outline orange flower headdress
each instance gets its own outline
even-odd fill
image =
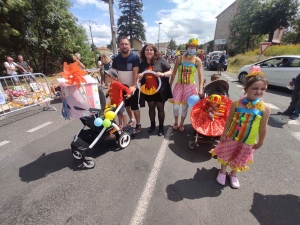
[[[261,72],[261,68],[258,66],[253,66],[250,68],[250,72],[249,75],[245,76],[247,77],[260,76],[264,76],[264,74],[265,73]]]
[[[61,72],[62,77],[66,79],[67,81],[64,83],[71,85],[76,84],[78,88],[81,86],[81,83],[86,83],[85,79],[82,77],[88,73],[79,67],[78,63],[76,62],[73,63],[68,65],[65,61],[64,63],[63,70],[63,72]]]

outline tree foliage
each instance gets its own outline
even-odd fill
[[[290,27],[288,27],[285,31],[285,35],[284,33],[283,38],[282,40],[283,44],[299,44],[300,42],[300,16],[298,15],[297,19],[295,19],[292,23]]]
[[[143,23],[144,21],[141,15],[143,7],[143,4],[141,0],[120,0],[118,5],[121,10],[122,15],[119,18],[117,24],[117,31],[119,36],[124,36],[129,37],[129,38],[131,42],[131,47],[133,44],[132,42],[134,37],[135,38],[142,41],[146,41],[145,34],[145,29]]]
[[[185,50],[186,49],[185,44],[179,44],[177,50]]]
[[[298,10],[299,4],[298,0],[269,0],[264,2],[260,4],[259,10],[257,10],[253,17],[254,21],[253,26],[253,34],[257,34],[261,35],[268,34],[268,42],[272,42],[275,30],[279,28],[285,27],[289,27],[296,18]]]
[[[93,54],[90,50],[90,47],[86,41],[87,37],[84,28],[76,25],[76,18],[68,11],[71,4],[69,0],[4,0],[0,5],[0,31],[0,47],[2,50],[2,54],[9,55],[14,57],[18,54],[22,54],[26,60],[29,60],[32,67],[37,71],[45,73],[50,72],[54,72],[61,69],[62,63],[65,61],[70,62],[72,59],[71,55],[76,52],[80,52],[84,64],[91,65],[94,61]]]
[[[259,10],[260,4],[259,0],[251,0],[253,1],[245,0],[238,0],[237,5],[238,3],[238,12],[235,16],[233,20],[231,22],[229,27],[231,32],[231,37],[232,35],[231,41],[234,45],[238,52],[244,52],[250,50],[252,50],[257,47],[262,39],[261,35],[253,35],[253,30],[255,19],[255,15],[258,10]]]
[[[176,41],[173,39],[172,38],[169,42],[168,48],[172,51],[172,50],[176,50],[177,48]]]

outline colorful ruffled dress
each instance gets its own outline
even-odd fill
[[[206,136],[216,137],[217,136],[221,136],[223,132],[227,117],[228,117],[230,109],[232,102],[228,97],[224,96],[220,96],[221,100],[220,99],[221,103],[218,108],[214,109],[217,113],[219,113],[223,114],[222,116],[214,115],[213,121],[209,116],[209,114],[207,111],[211,104],[209,100],[211,96],[209,96],[196,103],[191,112],[190,118],[193,128],[199,133]]]
[[[225,142],[220,143],[213,149],[209,152],[214,156],[217,155],[217,159],[219,163],[230,166],[233,171],[245,171],[250,168],[245,164],[249,164],[253,162],[253,154],[255,150],[253,147],[256,141],[257,136],[259,132],[260,123],[262,116],[262,111],[264,108],[264,104],[263,100],[259,99],[253,102],[249,102],[246,98],[239,100],[236,104],[236,108],[231,125],[226,135],[227,135]],[[240,104],[244,104],[247,108],[238,108]]]
[[[170,102],[174,104],[187,104],[187,102],[188,98],[192,95],[197,95],[197,87],[195,83],[195,79],[194,79],[197,69],[196,64],[196,60],[198,59],[195,59],[193,63],[187,62],[183,62],[183,58],[184,56],[181,57],[181,62],[178,68],[178,77],[177,82],[173,90],[173,98],[169,99],[169,103]]]

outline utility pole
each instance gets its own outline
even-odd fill
[[[159,26],[158,37],[158,53],[159,51],[159,45],[160,31],[160,25],[163,23],[159,22]]]
[[[113,54],[115,55],[117,54],[116,41],[116,32],[117,30],[114,24],[114,18],[113,7],[114,1],[112,0],[103,0],[101,1],[105,1],[104,2],[109,4],[110,20],[111,25],[112,41],[113,47],[112,45],[113,50]]]
[[[93,24],[96,25],[96,23],[92,21],[89,20],[82,23],[85,24],[89,26],[90,32],[92,43],[92,48],[94,51],[93,47],[94,49],[96,47],[93,41],[93,39],[91,27]]]

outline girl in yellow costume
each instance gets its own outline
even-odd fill
[[[268,83],[262,72],[255,72],[249,74],[246,79],[244,90],[247,96],[233,103],[230,110],[229,116],[226,122],[223,133],[220,139],[220,142],[215,149],[211,150],[212,155],[218,157],[218,162],[221,163],[221,168],[217,177],[217,182],[222,185],[225,185],[226,179],[226,167],[230,166],[232,171],[228,174],[232,188],[240,188],[240,183],[236,176],[237,172],[249,170],[248,169],[247,163],[252,163],[254,151],[262,146],[267,132],[267,125],[270,114],[270,109],[261,99],[267,88]],[[258,142],[255,141],[258,135]]]
[[[203,84],[202,63],[200,59],[196,56],[198,41],[196,38],[191,38],[186,45],[187,53],[177,58],[172,75],[170,83],[171,87],[176,75],[178,69],[178,77],[177,82],[173,90],[173,98],[168,100],[173,104],[173,111],[175,119],[175,122],[172,129],[177,130],[178,128],[178,120],[179,114],[180,104],[182,104],[182,108],[181,119],[179,127],[179,131],[184,131],[183,124],[188,111],[188,107],[187,102],[188,98],[192,95],[197,95],[197,87],[194,79],[197,71],[198,74],[199,88],[199,93],[202,97],[203,93]]]

